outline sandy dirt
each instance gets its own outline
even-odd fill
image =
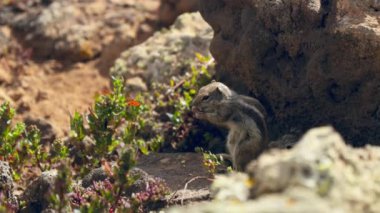
[[[16,120],[21,121],[28,117],[35,119],[44,119],[52,125],[58,137],[68,134],[70,115],[76,111],[83,113],[92,105],[95,95],[109,87],[109,79],[101,75],[94,65],[97,62],[93,61],[86,63],[78,63],[68,67],[67,68],[55,61],[49,61],[41,64],[29,63],[23,68],[25,72],[7,86],[1,88],[2,92],[9,96],[12,100],[14,105],[17,109]],[[12,70],[7,71],[12,73]]]

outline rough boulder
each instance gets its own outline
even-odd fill
[[[341,132],[350,142],[355,141],[354,145],[362,145],[366,143],[376,143],[367,138],[380,138],[377,130],[380,126],[380,97],[379,93],[380,83],[380,3],[376,0],[275,0],[271,1],[253,0],[210,0],[201,2],[201,12],[206,21],[211,25],[215,33],[211,45],[211,52],[220,66],[219,78],[236,89],[248,91],[262,101],[270,113],[273,123],[279,124],[279,129],[286,129],[292,127],[298,127],[304,130],[313,126],[325,124],[331,124]]]

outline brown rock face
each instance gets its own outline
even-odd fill
[[[291,126],[304,129],[321,124],[332,124],[347,138],[356,145],[361,145],[365,143],[374,143],[367,138],[380,138],[380,134],[376,131],[380,126],[380,13],[377,0],[275,0],[271,1],[253,0],[210,0],[201,2],[201,12],[206,21],[211,25],[215,32],[213,40],[210,48],[213,55],[220,66],[219,78],[237,90],[243,88],[258,97],[264,104],[271,115],[273,124],[278,124],[277,129],[286,129]]]

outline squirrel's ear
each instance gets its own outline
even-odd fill
[[[217,86],[217,93],[226,98],[229,98],[232,94],[231,95],[231,90],[226,86],[222,84],[221,84]]]
[[[224,89],[218,86],[216,90],[215,90],[218,95],[219,96],[224,97],[225,95],[223,90]]]

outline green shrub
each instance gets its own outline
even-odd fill
[[[23,167],[27,164],[38,167],[42,172],[48,168],[47,155],[41,143],[41,134],[39,129],[34,125],[26,127],[25,123],[18,123],[13,126],[12,120],[16,111],[6,102],[0,106],[0,158],[10,163],[14,171],[14,177],[17,181],[20,177],[19,173]]]
[[[116,155],[115,151],[120,154],[127,152],[134,156],[137,153],[148,154],[149,150],[153,150],[160,145],[159,137],[146,142],[143,138],[139,137],[137,133],[141,131],[145,124],[142,113],[143,114],[147,111],[147,107],[139,100],[126,98],[124,94],[123,80],[120,78],[113,78],[113,91],[109,94],[98,96],[95,101],[94,107],[90,109],[89,114],[85,117],[76,112],[71,119],[71,141],[75,151],[75,157],[79,159],[79,166],[87,173],[89,169],[100,166],[101,160],[109,160]],[[86,137],[95,142],[92,146],[83,148],[82,144]],[[132,161],[130,166],[134,166],[134,161]],[[85,125],[85,119],[88,123]],[[135,159],[136,155],[131,158]]]
[[[151,94],[145,94],[141,97],[150,106],[151,112],[156,112],[156,114],[150,113],[148,118],[146,118],[147,122],[152,124],[153,135],[160,135],[162,138],[164,143],[161,149],[165,151],[170,151],[174,150],[179,151],[194,151],[195,146],[199,146],[199,144],[193,144],[192,140],[202,141],[206,144],[208,139],[203,134],[207,131],[199,131],[199,128],[194,128],[194,121],[191,115],[191,104],[199,88],[211,82],[213,74],[214,62],[210,56],[204,56],[200,54],[196,54],[196,59],[188,63],[190,70],[183,75],[176,76],[172,76],[168,83],[152,83]]]

